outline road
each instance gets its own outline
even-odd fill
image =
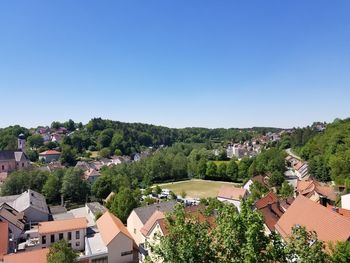
[[[302,160],[300,157],[292,152],[291,148],[289,148],[285,150],[287,153],[288,154],[295,158],[299,160]]]

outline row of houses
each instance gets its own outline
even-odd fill
[[[287,166],[293,170],[298,178],[301,180],[306,179],[309,177],[308,168],[308,163],[297,158],[293,156],[289,155],[286,158]]]

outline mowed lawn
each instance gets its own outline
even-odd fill
[[[168,189],[172,191],[176,194],[179,195],[184,191],[187,193],[187,197],[194,198],[199,198],[216,197],[218,193],[220,188],[224,185],[230,185],[239,187],[241,185],[234,183],[225,182],[217,181],[212,181],[206,180],[192,179],[192,180],[177,182],[163,184],[159,184],[159,186],[163,189]]]

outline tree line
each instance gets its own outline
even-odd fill
[[[201,217],[188,215],[182,206],[177,206],[173,213],[167,216],[166,223],[167,231],[167,235],[163,236],[155,236],[160,242],[151,243],[152,256],[146,258],[147,263],[160,261],[171,263],[204,262],[213,263],[220,262],[235,263],[247,262],[251,263],[278,262],[282,263],[293,262],[341,263],[350,262],[350,244],[347,242],[339,242],[330,246],[326,250],[326,244],[318,239],[316,232],[309,232],[304,228],[300,226],[294,227],[290,238],[285,242],[274,232],[268,235],[265,232],[263,219],[260,213],[252,210],[250,202],[243,202],[241,209],[241,213],[238,213],[236,208],[229,204],[221,204],[215,207],[215,213],[212,215],[210,211],[204,210],[203,214],[215,217],[214,224],[207,220],[200,220]]]

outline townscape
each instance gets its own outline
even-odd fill
[[[237,130],[229,141],[224,133],[211,139],[204,136],[200,142],[168,142],[158,145],[151,136],[148,144],[141,143],[139,152],[128,154],[129,148],[116,148],[116,135],[120,147],[123,141],[129,139],[125,132],[120,140],[120,129],[126,129],[129,124],[118,123],[118,128],[105,128],[109,122],[101,119],[93,119],[86,125],[69,121],[59,125],[55,122],[49,127],[40,127],[28,130],[17,125],[0,130],[0,137],[8,133],[6,150],[17,142],[17,149],[0,151],[1,184],[0,211],[1,261],[6,262],[45,262],[55,253],[52,248],[60,245],[71,251],[74,262],[187,262],[200,256],[188,243],[187,249],[194,254],[185,256],[175,242],[184,242],[192,235],[207,235],[211,238],[218,239],[218,230],[226,224],[239,224],[237,218],[256,215],[256,224],[261,224],[255,234],[262,238],[278,237],[283,247],[296,246],[292,238],[304,238],[303,247],[283,256],[260,255],[268,248],[263,246],[252,252],[252,262],[283,262],[289,258],[300,257],[314,246],[311,241],[321,245],[319,253],[325,260],[337,254],[337,249],[349,246],[350,230],[350,188],[348,179],[338,178],[333,173],[331,181],[318,174],[319,168],[298,155],[304,156],[310,144],[314,144],[316,140],[322,140],[335,130],[343,130],[350,125],[350,120],[338,120],[331,124],[316,123],[305,128],[287,129],[258,128],[251,130]],[[89,127],[97,127],[96,123],[105,124],[97,128],[97,141],[78,149],[82,135],[87,136]],[[184,233],[178,228],[182,221],[183,227],[199,224],[202,228]],[[220,233],[220,238],[236,238],[235,225],[230,232]],[[197,262],[222,262],[214,250],[212,259]],[[296,226],[305,231],[303,237],[296,236]],[[195,129],[189,133],[187,140],[197,133]],[[200,241],[193,246],[207,246]],[[250,224],[242,235],[248,235]],[[201,132],[215,133],[209,129]],[[249,256],[240,251],[242,257]],[[181,154],[180,162],[175,162]],[[109,140],[105,135],[111,133]],[[300,136],[305,142],[298,141]],[[145,174],[140,170],[149,170]],[[348,259],[349,253],[343,256]],[[105,155],[106,148],[109,154]]]
[[[92,0],[28,1],[13,0],[0,2],[0,263],[350,263],[350,14],[350,1],[303,0],[234,0],[142,0]]]

